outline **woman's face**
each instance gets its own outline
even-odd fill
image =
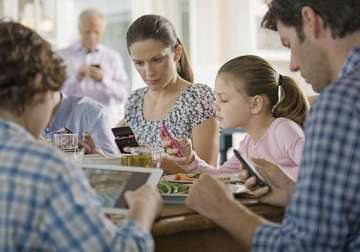
[[[226,128],[245,127],[251,117],[251,112],[249,100],[250,99],[243,90],[244,84],[241,80],[235,78],[232,74],[222,73],[216,77],[215,84],[215,90],[216,99],[215,103],[216,111],[216,116],[222,127]],[[239,88],[235,89],[235,86]]]
[[[172,81],[176,79],[177,75],[176,63],[177,59],[174,50],[168,47],[165,47],[163,43],[160,41],[152,39],[146,39],[148,40],[138,41],[133,43],[129,48],[130,54],[135,65],[136,69],[144,81],[148,86],[152,90],[159,90],[165,87]]]

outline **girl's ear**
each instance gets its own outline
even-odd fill
[[[262,110],[264,106],[264,97],[260,95],[255,95],[257,96],[252,97],[250,101],[250,109],[251,113],[255,114],[259,114]]]
[[[175,61],[176,61],[178,62],[181,58],[182,54],[182,50],[183,50],[181,45],[179,44],[175,46]]]

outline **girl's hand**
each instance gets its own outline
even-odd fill
[[[191,141],[188,139],[179,139],[173,138],[174,141],[176,145],[174,149],[172,142],[169,137],[167,137],[165,133],[161,130],[160,133],[160,137],[163,141],[163,145],[165,149],[167,154],[167,155],[163,157],[170,160],[180,165],[186,165],[190,164],[193,160],[193,154]],[[181,155],[181,157],[176,156],[179,152]]]

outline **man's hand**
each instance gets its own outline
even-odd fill
[[[90,66],[88,67],[89,71],[89,76],[94,79],[98,81],[102,81],[104,76],[103,71],[100,67],[92,66]]]
[[[207,174],[203,174],[196,183],[192,186],[188,197],[187,198],[186,203],[189,207],[193,209],[202,215],[216,221],[223,211],[229,205],[233,204],[234,200],[233,196],[226,185],[222,182],[215,178]]]
[[[125,194],[125,198],[129,206],[129,211],[128,218],[133,220],[141,226],[147,231],[150,231],[153,222],[160,212],[161,207],[162,205],[162,201],[159,193],[157,189],[152,187],[149,185],[144,185],[135,191],[127,191]]]
[[[86,65],[82,65],[79,69],[77,75],[77,80],[80,81],[85,77],[89,75],[89,70],[87,66]]]
[[[263,159],[258,159],[252,158],[251,160],[261,175],[269,185],[270,187],[266,187],[258,188],[253,191],[255,195],[259,200],[260,202],[283,207],[287,206],[292,195],[295,189],[296,182],[278,166],[274,164]],[[250,189],[255,187],[256,181],[256,177],[247,177],[249,176],[246,170],[242,170],[239,176],[243,179],[247,178],[244,185]]]

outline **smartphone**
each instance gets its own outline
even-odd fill
[[[139,146],[137,142],[134,134],[130,127],[118,127],[116,128],[112,128],[112,131],[115,137],[115,142],[119,149],[121,153],[129,153],[123,148],[128,147],[137,147]]]
[[[242,156],[238,150],[234,149],[233,151],[238,160],[242,163],[243,167],[247,170],[250,176],[254,176],[256,179],[256,185],[260,187],[268,186],[268,185],[256,169],[246,158]]]
[[[174,149],[177,149],[178,151],[175,155],[178,157],[183,157],[183,156],[180,152],[178,147],[176,143],[173,135],[165,125],[163,121],[160,127],[163,132],[166,136],[166,137],[170,139],[171,143],[170,147]]]
[[[101,69],[101,68],[100,64],[91,64],[91,66],[97,68]]]

